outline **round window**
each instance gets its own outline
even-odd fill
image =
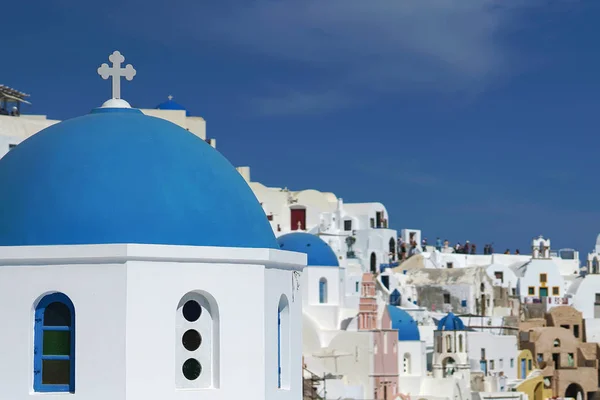
[[[202,312],[202,308],[198,302],[194,300],[189,300],[184,304],[182,312],[185,319],[190,322],[194,322],[198,320]]]
[[[185,378],[191,381],[195,380],[200,376],[202,368],[198,360],[191,358],[184,362],[182,369],[183,374]]]
[[[182,338],[182,343],[185,349],[189,351],[195,351],[200,347],[202,340],[200,333],[194,329],[190,329],[185,332]]]

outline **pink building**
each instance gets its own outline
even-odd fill
[[[376,288],[373,274],[369,273],[363,274],[361,296],[359,304],[359,310],[358,323],[360,331],[371,331],[373,340],[373,362],[372,372],[374,395],[374,400],[392,400],[397,397],[398,389],[398,360],[397,351],[398,331],[393,329],[387,307],[383,307],[381,319],[378,319],[379,312],[376,297]]]

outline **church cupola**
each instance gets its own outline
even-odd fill
[[[457,316],[450,312],[439,321],[437,330],[434,333],[434,347],[433,374],[435,378],[443,378],[455,375],[457,373],[463,377],[469,377],[470,369],[467,351],[467,333],[463,321]]]
[[[23,399],[39,395],[57,398],[72,394],[79,400],[114,399],[120,400],[190,398],[213,400],[242,398],[249,400],[302,400],[302,298],[299,282],[308,255],[280,249],[263,209],[250,188],[230,162],[200,137],[170,121],[144,114],[121,98],[119,79],[132,79],[136,72],[130,64],[122,68],[124,57],[116,50],[110,57],[113,67],[103,64],[98,71],[103,78],[113,77],[113,97],[90,114],[57,123],[35,134],[0,159],[0,188],[7,188],[0,197],[0,312],[11,327],[0,331],[0,353],[2,357],[2,398]],[[336,263],[332,270],[339,272],[336,259],[321,249],[319,262]]]

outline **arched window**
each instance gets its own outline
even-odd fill
[[[213,296],[204,291],[193,291],[183,296],[176,307],[176,345],[175,382],[177,388],[219,388],[219,360],[220,353],[219,312],[217,303]]]
[[[389,301],[390,305],[399,306],[401,305],[401,295],[397,288],[393,290],[389,297]]]
[[[592,262],[592,274],[598,274],[599,272],[599,262],[597,257],[594,257],[593,261]]]
[[[446,342],[447,352],[452,352],[452,339],[450,335],[449,335],[447,336],[446,337]]]
[[[319,280],[319,303],[323,304],[327,303],[327,279],[323,277]]]
[[[75,389],[75,311],[72,301],[63,293],[53,293],[42,298],[37,305],[35,310],[34,333],[34,376],[33,383],[35,392],[69,392],[74,393]]]
[[[374,274],[375,274],[378,272],[377,265],[377,259],[375,253],[371,253],[370,260],[370,272]]]
[[[411,374],[411,357],[409,353],[405,353],[403,357],[403,372],[406,374]]]
[[[461,333],[459,336],[459,352],[463,352],[463,336]]]
[[[290,309],[288,300],[286,296],[282,295],[279,301],[278,308],[278,338],[277,342],[278,350],[278,368],[277,372],[278,376],[278,388],[285,389],[289,389],[290,385],[290,353],[291,349],[290,342]]]
[[[553,343],[553,347],[560,347],[560,341],[558,338],[554,340]]]

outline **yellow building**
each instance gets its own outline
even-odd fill
[[[544,400],[552,397],[552,392],[551,388],[544,388],[543,375],[540,373],[529,376],[533,370],[538,368],[537,364],[530,350],[524,349],[526,350],[521,350],[518,356],[517,375],[518,378],[523,380],[515,389],[520,392],[527,394],[530,400]]]
[[[517,358],[518,362],[517,369],[517,378],[520,379],[525,380],[532,370],[537,368],[536,362],[530,350],[526,349],[525,350],[521,350]]]

